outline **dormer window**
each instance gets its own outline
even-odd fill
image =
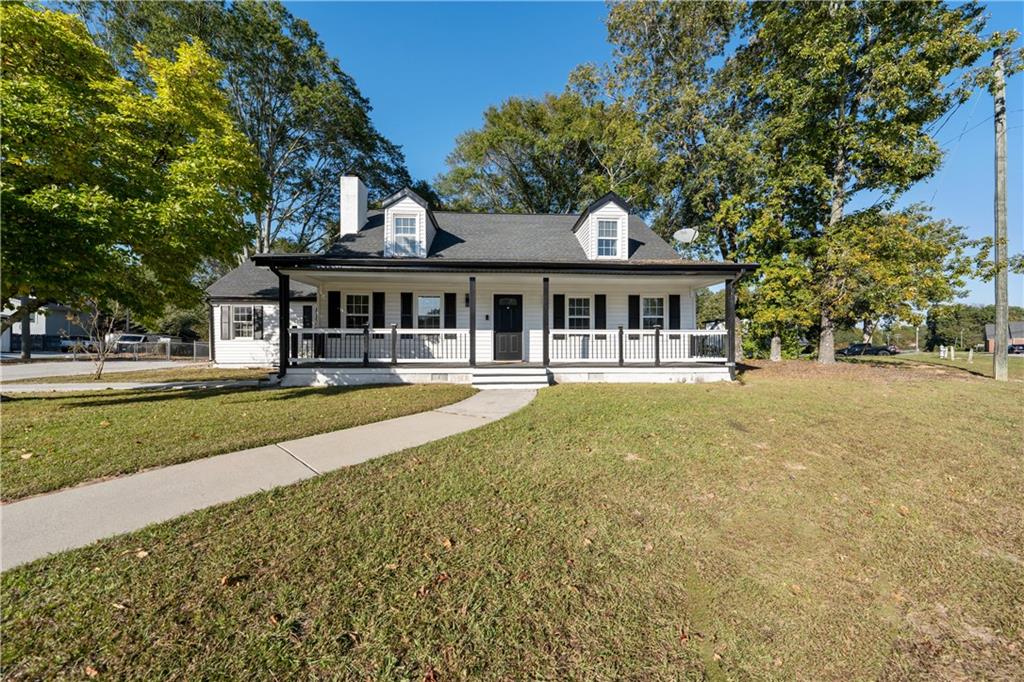
[[[415,256],[418,252],[418,241],[417,216],[395,216],[394,221],[394,231],[395,255],[404,256]]]
[[[618,257],[619,225],[617,220],[598,220],[597,253],[598,257]]]

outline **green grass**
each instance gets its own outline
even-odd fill
[[[950,368],[962,370],[980,376],[991,378],[993,374],[993,361],[991,353],[974,353],[973,362],[968,362],[968,352],[957,351],[956,360],[940,359],[937,353],[919,352],[903,353],[893,356],[856,356],[847,359],[856,362],[920,365],[942,368]],[[1024,380],[1024,356],[1010,355],[1008,359],[1008,377],[1012,380]]]
[[[796,362],[750,370],[737,385],[568,385],[546,389],[526,409],[486,427],[302,483],[257,495],[13,570],[2,576],[3,669],[10,678],[80,677],[87,666],[109,679],[201,678],[496,679],[1012,679],[1024,668],[1024,519],[1021,384],[848,364],[827,368]]]
[[[2,465],[2,498],[7,501],[92,480],[326,432],[436,408],[468,397],[473,391],[468,387],[453,385],[420,385],[348,389],[299,388],[289,389],[246,389],[91,392],[80,394],[6,395],[2,407],[0,458]]]
[[[256,380],[267,379],[270,369],[229,369],[210,367],[184,366],[179,368],[172,368],[153,370],[140,370],[105,372],[98,381],[102,383],[137,382],[187,382],[245,380]],[[5,382],[11,384],[29,383],[33,384],[56,383],[95,383],[94,373],[77,375],[28,378]],[[87,370],[88,364],[82,367]]]

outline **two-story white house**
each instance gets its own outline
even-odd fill
[[[340,238],[326,253],[261,254],[209,287],[214,361],[219,365],[275,364],[285,385],[463,381],[483,388],[573,381],[660,382],[729,380],[734,374],[734,330],[699,330],[696,325],[695,292],[703,287],[725,283],[730,312],[734,305],[734,283],[757,265],[684,260],[613,192],[597,200],[578,215],[495,214],[435,211],[413,191],[405,189],[385,200],[379,210],[368,210],[366,189],[357,177],[341,178]]]

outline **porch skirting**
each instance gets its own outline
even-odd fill
[[[496,370],[509,377],[510,382],[515,381],[515,374],[520,371],[535,377],[540,367],[512,367],[497,365],[482,365],[478,367],[382,366],[358,367],[300,366],[291,366],[282,381],[282,386],[348,386],[382,384],[443,383],[476,384],[482,375],[492,375]],[[692,364],[656,367],[644,366],[554,365],[547,367],[548,383],[701,383],[731,380],[730,368],[723,364]]]

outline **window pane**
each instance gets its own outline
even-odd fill
[[[590,325],[590,299],[582,297],[571,297],[567,299],[568,329],[589,329]]]
[[[394,220],[395,236],[404,235],[416,236],[416,217],[396,217]]]
[[[441,328],[441,298],[436,296],[421,296],[418,300],[418,328]]]
[[[652,329],[657,326],[664,327],[664,298],[643,298],[642,303],[642,327],[645,329]]]
[[[610,238],[615,239],[618,235],[618,221],[613,221],[602,220],[598,222],[598,238]]]
[[[370,299],[369,295],[361,294],[348,294],[346,297],[346,328],[360,328],[369,324],[370,303]]]
[[[598,239],[598,256],[617,256],[617,240],[607,239]]]
[[[233,306],[233,337],[253,337],[253,310],[251,306]]]

